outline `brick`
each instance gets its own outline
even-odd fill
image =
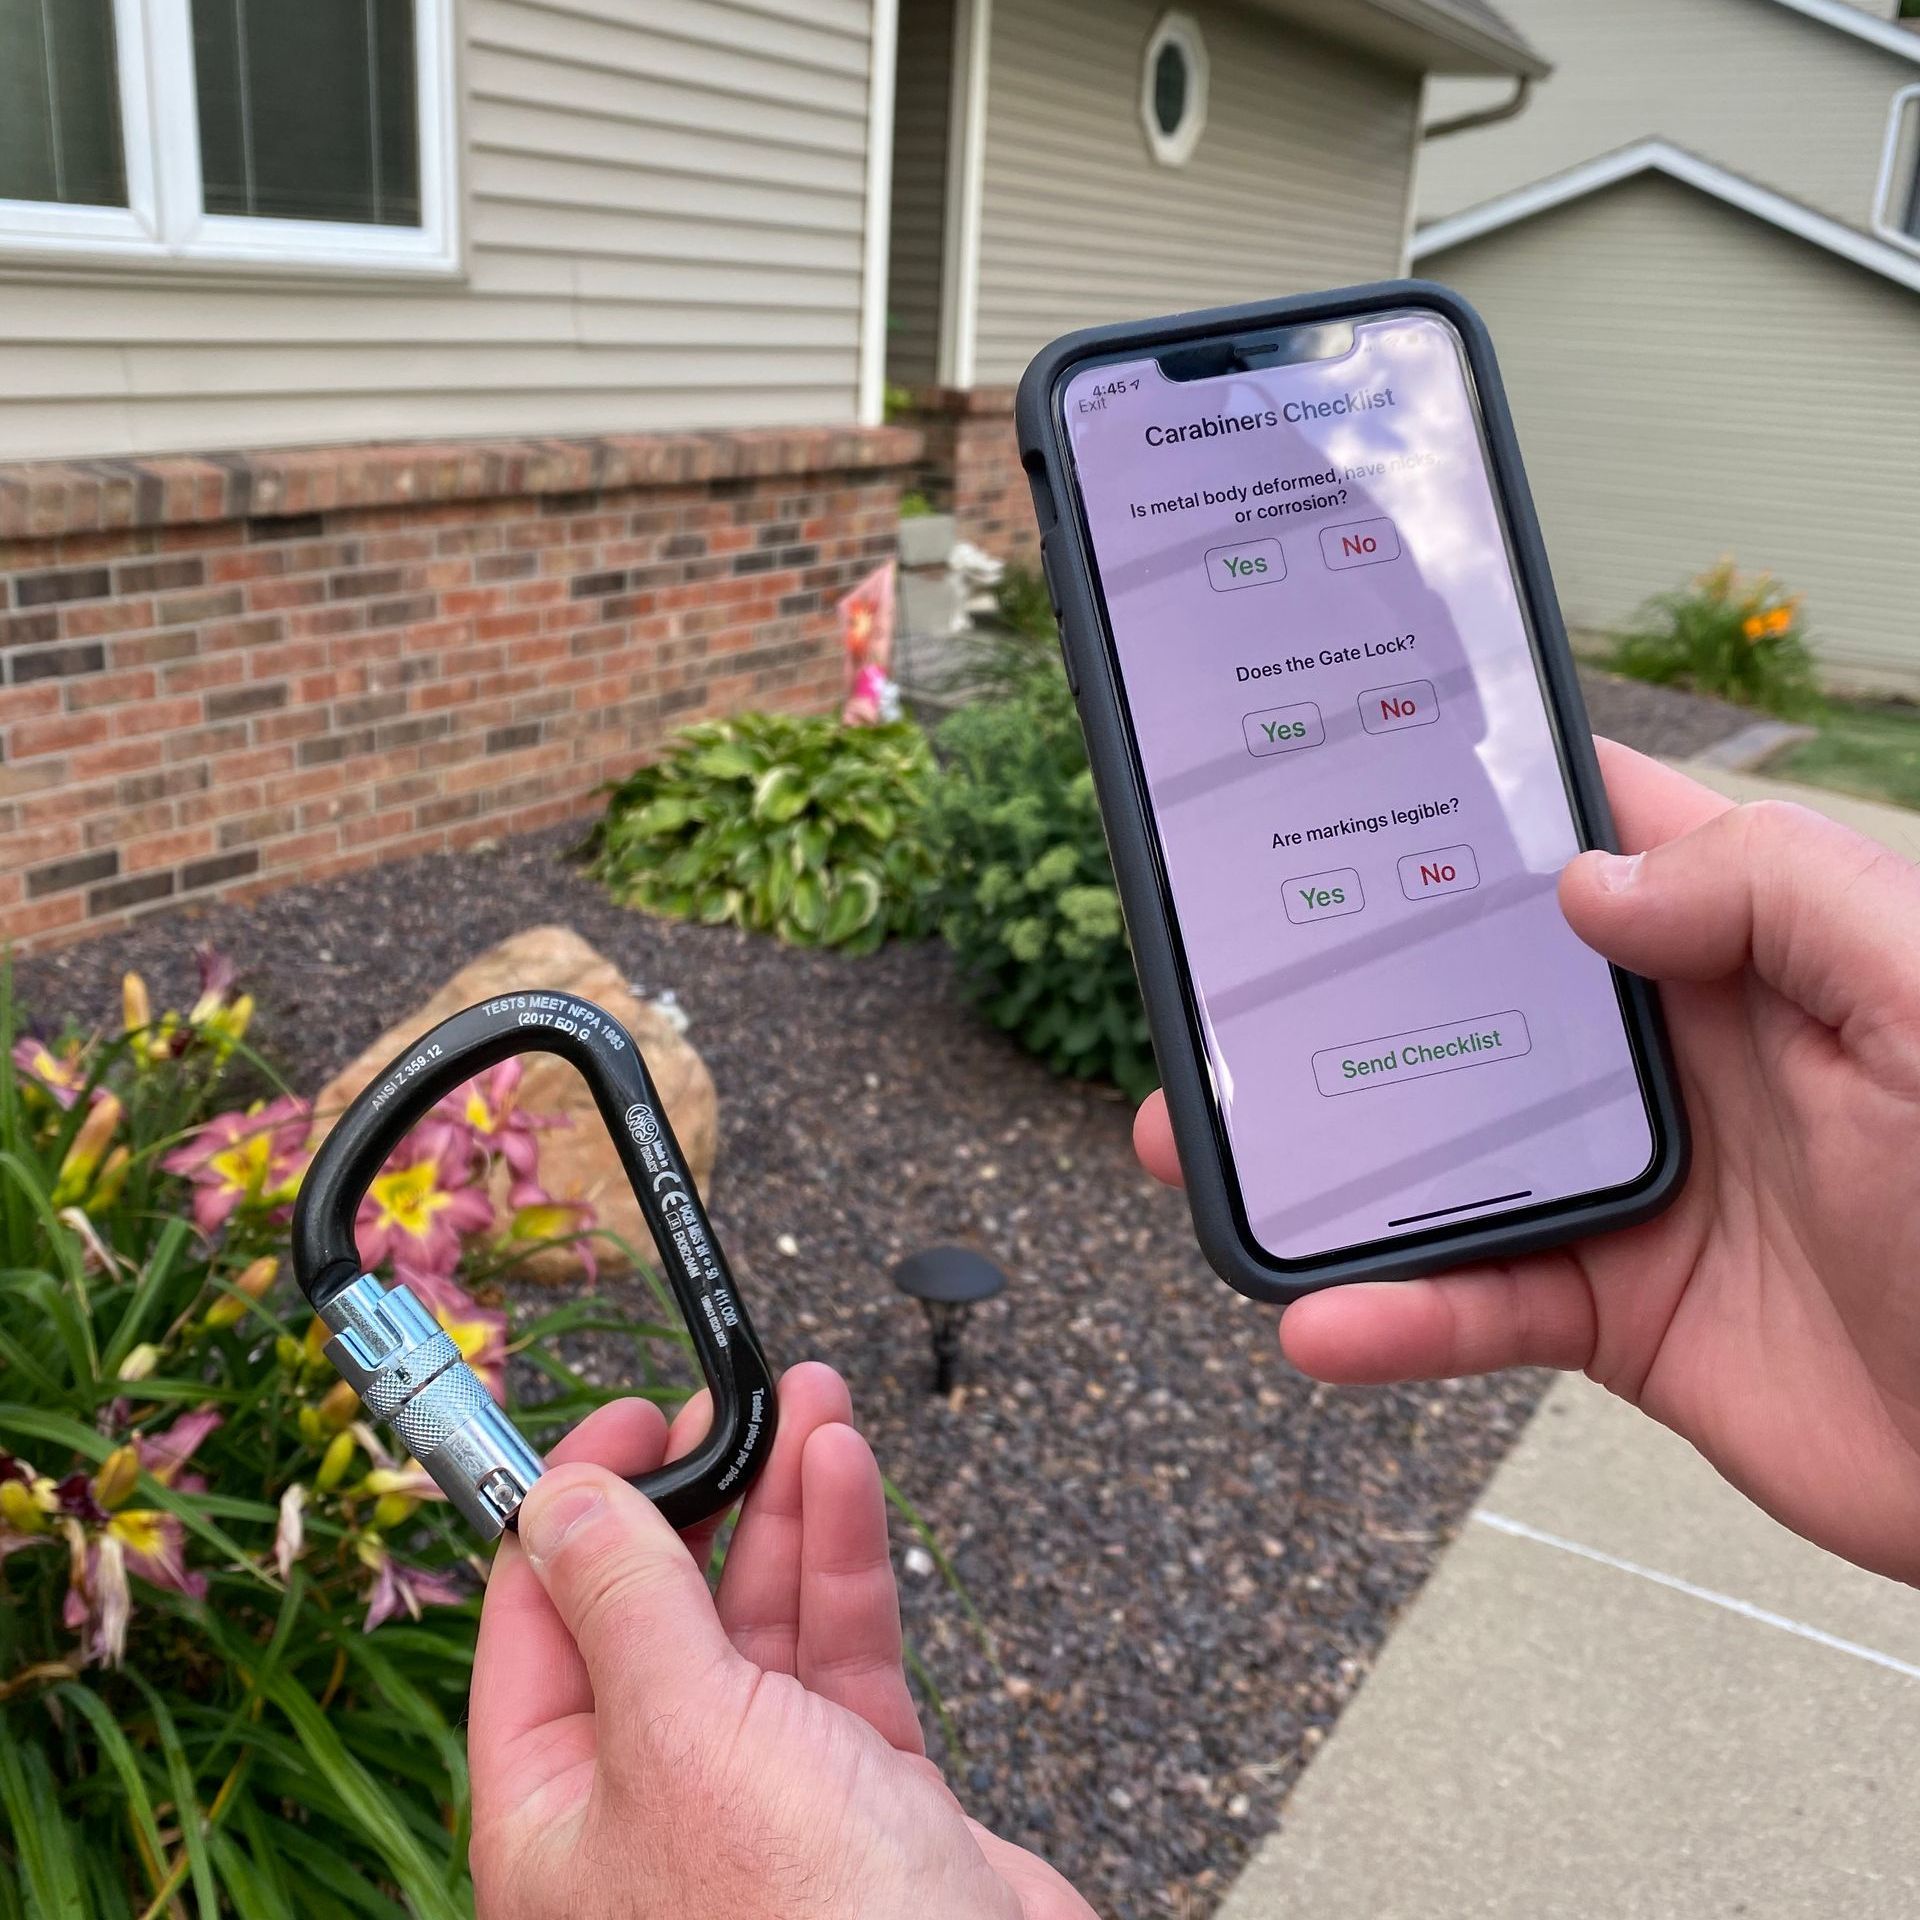
[[[198,625],[222,620],[243,613],[246,605],[245,594],[239,587],[228,586],[159,597],[155,603],[155,623],[159,625]]]
[[[199,651],[200,636],[194,629],[178,629],[167,632],[146,633],[113,643],[109,650],[110,663],[117,668],[150,665],[161,665],[190,658]]]
[[[20,761],[102,743],[108,738],[109,724],[105,714],[94,712],[79,714],[58,714],[39,719],[20,720],[10,730],[7,749],[10,759]]]
[[[51,641],[58,637],[60,629],[60,615],[53,610],[0,616],[0,648],[37,644]]]
[[[200,586],[206,579],[206,562],[199,555],[181,555],[173,558],[124,562],[114,569],[113,586],[115,593],[123,596]]]
[[[369,629],[404,625],[417,621],[429,619],[435,611],[434,597],[430,594],[420,594],[389,600],[374,601],[368,606],[366,619]]]
[[[206,716],[209,721],[238,718],[283,707],[286,703],[288,690],[285,682],[272,682],[207,693],[204,700]]]
[[[181,869],[180,884],[183,891],[224,884],[256,873],[261,865],[261,854],[256,846],[224,853],[189,863]]]
[[[353,569],[333,573],[326,581],[328,596],[334,599],[368,599],[397,593],[402,585],[402,570],[397,567]]]
[[[64,705],[68,711],[77,712],[100,707],[114,706],[152,698],[158,689],[156,675],[149,669],[134,669],[109,673],[95,673],[62,681]]]
[[[112,591],[109,568],[97,567],[58,569],[18,575],[12,584],[16,606],[26,609],[74,600],[104,598]]]
[[[210,784],[209,766],[204,760],[189,765],[172,767],[162,770],[125,776],[117,782],[116,799],[122,806],[135,806],[159,799],[205,790]]]
[[[291,805],[264,809],[222,821],[218,828],[218,844],[223,849],[241,847],[276,838],[292,832],[298,824],[298,814]]]
[[[92,918],[170,897],[175,892],[176,876],[172,871],[156,871],[113,881],[91,889],[87,895],[87,914]]]
[[[113,713],[113,731],[117,738],[176,731],[192,726],[202,718],[200,698],[196,696],[179,696],[158,699]]]
[[[121,871],[131,874],[180,865],[182,861],[211,854],[215,846],[215,837],[211,828],[203,825],[128,839],[120,846]]]
[[[120,856],[116,850],[107,849],[58,860],[28,871],[25,876],[27,898],[36,899],[50,893],[65,891],[107,878],[118,872]]]

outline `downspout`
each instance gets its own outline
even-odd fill
[[[1508,99],[1488,108],[1479,109],[1431,124],[1424,131],[1422,140],[1429,141],[1502,123],[1518,116],[1529,103],[1535,83],[1532,76],[1522,75],[1517,78],[1514,94]]]

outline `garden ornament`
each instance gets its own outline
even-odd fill
[[[686,1529],[723,1510],[743,1494],[764,1463],[777,1423],[772,1376],[639,1049],[611,1014],[566,994],[529,991],[498,996],[447,1018],[405,1051],[353,1101],[316,1154],[303,1180],[293,1222],[293,1271],[308,1300],[332,1335],[324,1351],[373,1417],[386,1421],[466,1520],[488,1540],[510,1527],[542,1464],[404,1277],[388,1288],[366,1271],[356,1249],[354,1223],[362,1196],[407,1132],[456,1087],[511,1055],[551,1051],[579,1069],[609,1129],[693,1341],[714,1404],[711,1430],[695,1451],[634,1482],[676,1528]]]

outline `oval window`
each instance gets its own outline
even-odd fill
[[[1207,92],[1207,55],[1197,22],[1185,13],[1171,12],[1163,16],[1150,34],[1145,53],[1142,92],[1142,115],[1150,151],[1164,165],[1181,165],[1191,156],[1204,128]]]

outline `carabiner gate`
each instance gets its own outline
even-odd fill
[[[590,1002],[557,993],[506,994],[453,1015],[413,1044],[352,1102],[309,1165],[294,1213],[293,1268],[304,1295],[332,1334],[324,1351],[376,1420],[386,1421],[469,1523],[490,1540],[509,1527],[543,1465],[422,1303],[402,1283],[388,1288],[362,1268],[353,1223],[369,1185],[410,1128],[454,1088],[512,1054],[551,1051],[579,1069],[610,1132],[694,1344],[713,1403],[712,1429],[694,1452],[633,1483],[681,1530],[721,1512],[743,1494],[764,1463],[778,1420],[772,1376],[639,1048],[613,1017]]]

